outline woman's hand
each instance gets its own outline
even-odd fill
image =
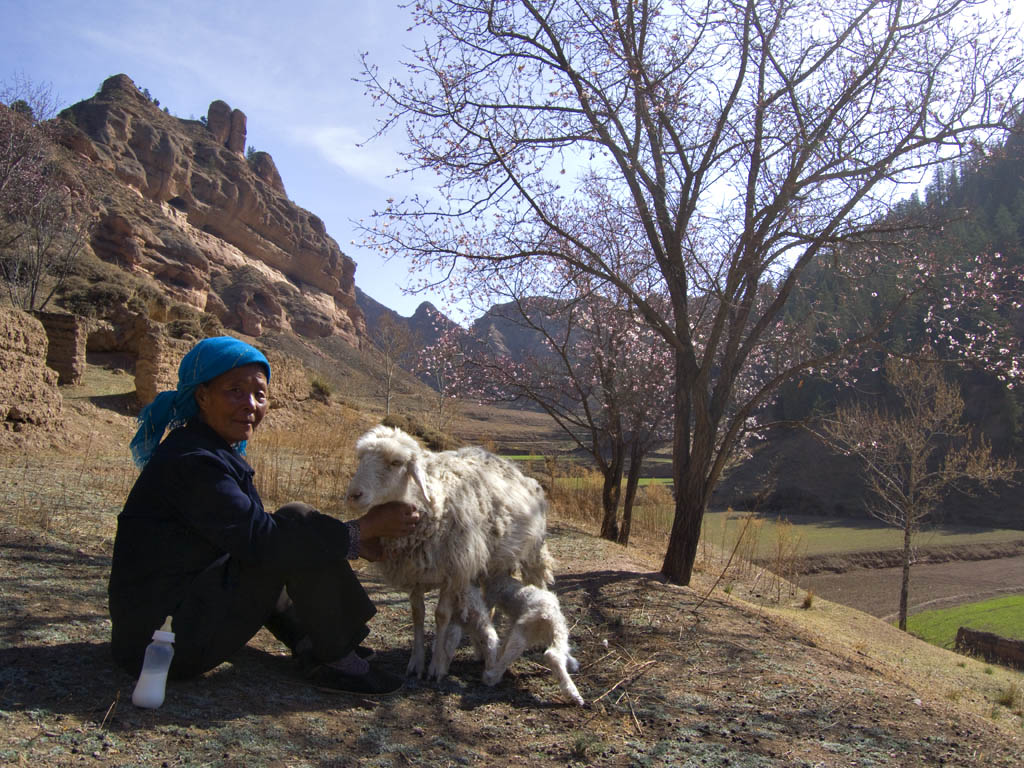
[[[359,518],[360,534],[364,543],[383,537],[398,537],[407,535],[413,532],[420,516],[417,508],[403,502],[393,501],[372,507],[363,517]]]

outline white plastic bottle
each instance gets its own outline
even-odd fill
[[[171,625],[172,617],[168,616],[162,627],[154,632],[152,641],[146,648],[141,672],[132,695],[132,701],[135,706],[146,708],[159,708],[164,700],[167,675],[174,652],[173,646],[174,636]]]

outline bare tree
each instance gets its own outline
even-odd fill
[[[365,78],[370,92],[388,110],[381,131],[403,127],[409,139],[408,170],[438,174],[439,195],[388,202],[369,235],[372,244],[455,276],[452,289],[486,302],[490,287],[518,273],[523,284],[557,285],[567,273],[586,273],[622,292],[673,351],[675,515],[661,572],[673,582],[688,584],[710,495],[756,410],[789,378],[841,358],[865,344],[880,328],[867,326],[847,337],[810,299],[803,322],[784,323],[786,305],[813,264],[831,270],[850,292],[870,273],[886,269],[900,289],[878,316],[882,325],[923,285],[943,278],[926,253],[906,262],[884,258],[877,246],[891,233],[879,224],[905,181],[919,183],[925,171],[1011,124],[1024,70],[1017,28],[981,12],[975,0],[629,0],[428,0],[413,7],[425,39],[401,79],[383,80],[367,61]],[[619,214],[626,232],[635,227],[645,247],[620,256],[588,224],[609,209]]]
[[[395,392],[396,380],[403,367],[407,364],[416,345],[409,329],[390,315],[383,315],[374,334],[375,352],[382,363],[378,379],[379,393],[384,400],[385,416],[389,416]]]
[[[77,193],[58,179],[49,179],[40,195],[15,222],[17,226],[13,228],[17,235],[6,247],[0,249],[0,267],[11,303],[28,311],[44,309],[70,274],[85,244],[91,223],[91,215],[88,201],[83,194]]]
[[[63,159],[61,149],[52,140],[45,120],[53,116],[55,100],[49,87],[36,85],[20,75],[12,85],[4,85],[0,94],[0,117],[0,269],[10,302],[28,311],[45,308],[72,269],[85,242],[91,223],[91,213],[87,194],[76,181]]]
[[[921,359],[909,360],[891,359],[886,367],[887,379],[899,401],[898,407],[886,409],[855,404],[838,408],[833,419],[823,421],[824,437],[843,452],[860,460],[872,497],[868,505],[869,514],[903,532],[902,573],[899,607],[899,629],[906,630],[910,576],[914,537],[945,495],[955,489],[968,492],[1013,479],[1016,467],[1012,460],[995,458],[984,439],[972,439],[970,427],[962,422],[964,403],[956,385],[945,378],[940,363],[926,359],[926,354]]]

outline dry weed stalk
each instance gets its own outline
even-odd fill
[[[364,427],[352,415],[344,414],[338,419],[306,425],[301,430],[287,429],[273,429],[266,432],[251,446],[248,459],[256,471],[256,478],[260,493],[267,507],[274,508],[290,501],[300,499],[329,514],[341,514],[346,486],[354,468],[354,444]]]
[[[640,678],[653,665],[657,663],[657,659],[652,659],[642,663],[631,672],[617,682],[602,694],[593,700],[593,704],[599,702],[621,686],[631,684]]]
[[[693,613],[697,612],[710,596],[729,570],[736,555],[744,541],[752,520],[752,516],[748,515],[745,519],[743,527],[740,532],[729,556],[724,566],[712,585],[693,608]]]

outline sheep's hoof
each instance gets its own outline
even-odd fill
[[[422,679],[423,675],[423,665],[422,661],[418,662],[414,659],[409,662],[407,667],[406,676],[414,676],[418,679]]]
[[[447,668],[440,665],[436,665],[432,663],[428,670],[428,678],[439,683],[446,677],[448,671]]]

